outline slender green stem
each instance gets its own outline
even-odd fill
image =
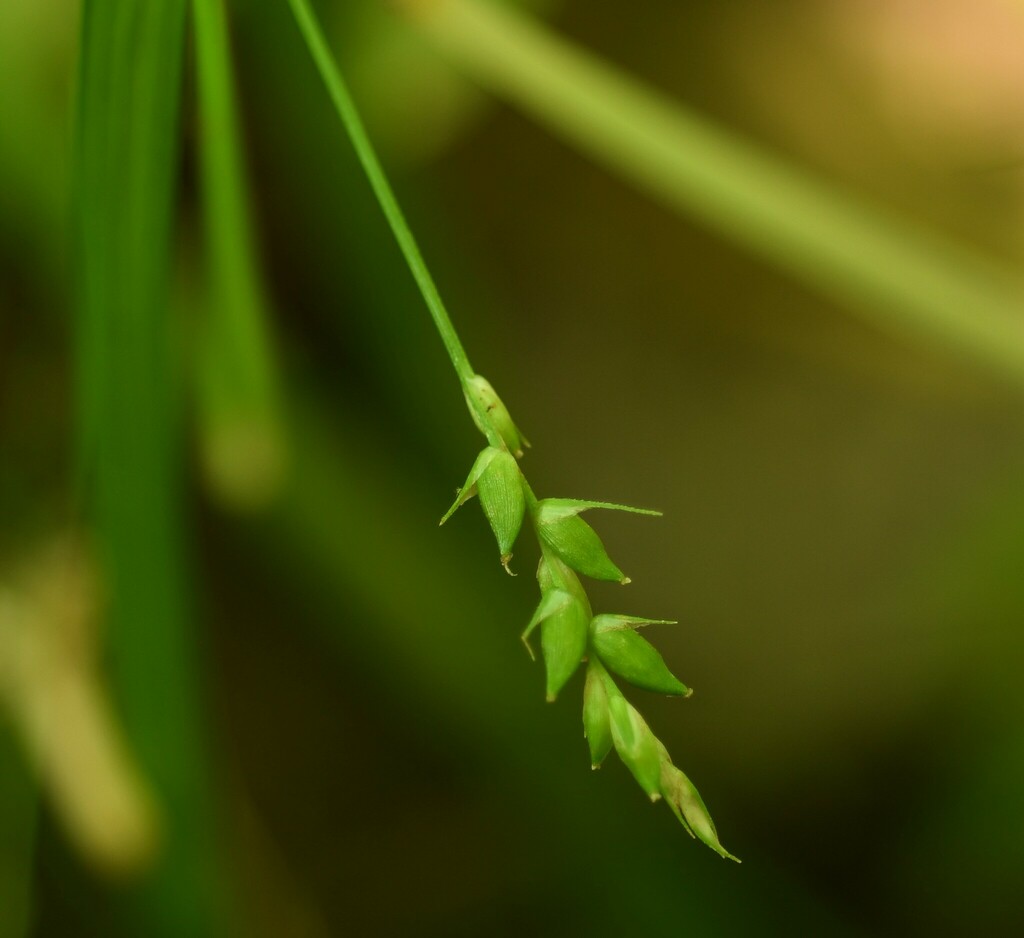
[[[1024,385],[1024,292],[1019,278],[959,246],[859,202],[737,136],[547,31],[510,5],[476,0],[403,0],[412,18],[453,62],[489,90],[512,101],[555,133],[675,210],[692,215],[839,302],[851,312],[892,334],[943,347],[977,361]]]
[[[403,215],[366,132],[361,119],[338,67],[333,58],[321,28],[307,0],[288,0],[301,32],[376,196],[424,299],[454,367],[463,384],[474,376],[474,372],[412,233]]]

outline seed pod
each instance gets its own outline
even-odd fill
[[[554,701],[561,690],[576,670],[586,651],[587,630],[589,611],[577,597],[562,589],[556,588],[542,594],[542,599],[522,637],[525,643],[533,629],[540,625],[542,632],[541,645],[546,667],[546,695],[549,702]]]
[[[603,508],[657,516],[658,512],[607,503],[567,499],[549,498],[538,502],[537,527],[541,540],[570,567],[595,579],[626,583],[630,581],[611,560],[596,532],[578,516],[583,511],[594,508]]]
[[[620,695],[612,695],[609,700],[611,729],[614,746],[623,762],[630,770],[652,802],[661,798],[661,755],[658,741],[636,709]]]
[[[583,713],[584,732],[589,746],[592,768],[597,770],[613,746],[610,717],[608,678],[602,666],[595,658],[591,658],[587,668],[584,692]]]
[[[612,562],[596,532],[581,518],[573,516],[552,522],[544,521],[542,501],[538,522],[538,533],[544,544],[552,550],[570,567],[595,579],[624,583],[629,582],[620,569]]]
[[[661,791],[673,812],[687,830],[724,858],[740,862],[738,858],[730,854],[720,843],[715,826],[706,807],[697,790],[682,771],[672,764],[667,753],[662,749],[664,753],[661,770]]]
[[[479,430],[486,435],[490,432],[496,433],[511,453],[517,458],[523,457],[523,446],[530,446],[513,422],[507,409],[487,379],[479,375],[475,375],[464,384],[464,390],[468,406],[472,417]]]
[[[605,666],[637,687],[659,693],[675,696],[689,696],[692,692],[670,672],[659,652],[632,628],[623,625],[624,616],[596,616],[590,627],[592,647]]]
[[[571,601],[560,611],[546,619],[541,626],[541,645],[546,667],[546,699],[552,703],[575,672],[586,652],[588,614],[581,603],[573,596]]]
[[[538,567],[537,578],[542,594],[555,589],[564,590],[578,599],[588,611],[588,619],[592,616],[589,601],[585,591],[576,573],[556,556],[551,554],[541,557]]]
[[[495,535],[501,554],[501,561],[507,571],[512,547],[520,531],[525,511],[525,497],[520,470],[514,457],[506,451],[498,450],[488,462],[476,483],[483,510]]]

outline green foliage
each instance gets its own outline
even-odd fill
[[[732,133],[556,35],[511,6],[485,0],[401,0],[412,21],[457,66],[486,89],[513,102],[558,135],[673,210],[702,222],[841,304],[850,313],[902,339],[931,344],[982,365],[1019,386],[1024,380],[1024,344],[1018,322],[1024,286],[1019,275],[935,234],[874,209]]]
[[[202,187],[207,291],[196,338],[196,379],[203,465],[212,491],[227,504],[243,508],[260,506],[272,499],[282,482],[287,462],[285,433],[281,411],[279,380],[268,334],[267,310],[246,196],[246,175],[242,156],[224,0],[193,0],[199,124],[198,135]]]
[[[79,482],[98,541],[104,581],[117,585],[110,595],[107,642],[116,697],[131,742],[168,815],[167,838],[158,866],[130,896],[131,907],[147,907],[149,920],[168,934],[203,934],[209,924],[217,886],[197,683],[198,675],[182,545],[182,463],[179,376],[169,298],[172,216],[176,190],[181,76],[186,8],[184,0],[86,0],[83,10],[81,58],[77,104],[74,225],[77,326],[75,349]]]

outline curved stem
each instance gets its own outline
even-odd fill
[[[288,0],[298,25],[340,118],[343,123],[372,188],[424,299],[453,365],[463,384],[475,374],[413,235],[402,213],[382,167],[371,144],[346,84],[332,56],[321,28],[307,0]]]

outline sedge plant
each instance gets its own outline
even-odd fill
[[[659,512],[604,502],[564,498],[537,498],[519,465],[529,445],[489,381],[475,372],[389,183],[308,0],[289,0],[294,17],[386,218],[425,301],[461,385],[471,417],[486,441],[442,523],[475,495],[496,538],[501,562],[508,571],[515,543],[526,523],[538,541],[541,555],[537,575],[541,599],[521,638],[532,655],[529,637],[538,628],[546,672],[546,697],[553,702],[585,660],[586,674],[583,698],[583,721],[592,767],[598,768],[613,748],[652,802],[663,798],[687,831],[726,858],[735,859],[722,845],[700,794],[619,687],[616,677],[638,688],[671,696],[688,697],[693,692],[672,674],[659,652],[639,633],[642,627],[672,622],[617,614],[595,614],[580,576],[625,584],[630,581],[609,556],[596,531],[580,515],[597,508],[657,516]]]

